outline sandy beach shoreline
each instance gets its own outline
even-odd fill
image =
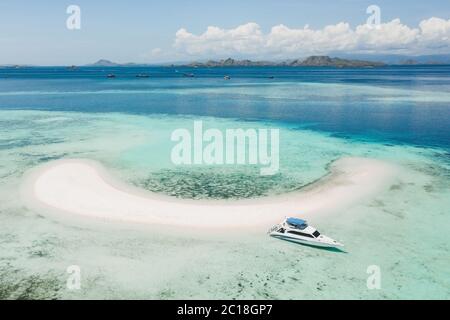
[[[159,225],[167,225],[193,227],[222,228],[268,226],[288,215],[309,218],[317,215],[330,214],[338,210],[352,205],[389,187],[396,175],[398,169],[393,165],[378,160],[362,158],[342,158],[332,164],[328,175],[298,191],[283,195],[259,199],[237,200],[183,200],[157,194],[128,185],[115,178],[99,163],[91,160],[79,159],[56,160],[34,169],[26,175],[22,189],[22,195],[26,203],[30,208],[41,211],[52,211],[62,216],[66,214],[86,218],[94,218],[106,221]]]

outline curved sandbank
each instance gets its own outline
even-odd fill
[[[34,170],[26,177],[23,190],[26,202],[34,209],[52,211],[61,215],[68,214],[104,220],[149,224],[163,224],[198,227],[241,227],[270,226],[286,216],[296,216],[308,218],[321,214],[331,214],[387,189],[392,182],[397,170],[395,166],[378,160],[362,158],[343,158],[334,162],[330,167],[330,173],[318,181],[298,191],[279,196],[245,200],[182,200],[160,195],[125,184],[113,178],[102,165],[94,161],[78,159],[53,161]]]

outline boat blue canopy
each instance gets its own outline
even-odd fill
[[[295,226],[299,226],[306,225],[307,223],[306,221],[298,218],[289,217],[291,218],[287,218],[286,221],[289,224]]]

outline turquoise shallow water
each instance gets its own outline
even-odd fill
[[[303,83],[300,79],[269,82],[265,80],[243,77],[223,86],[214,78],[213,85],[205,86],[206,77],[190,84],[180,82],[177,88],[161,88],[164,78],[157,84],[126,80],[105,84],[103,79],[84,85],[70,79],[0,79],[8,84],[0,89],[0,298],[281,298],[292,299],[339,298],[374,299],[427,298],[449,299],[450,295],[449,250],[450,163],[448,146],[449,131],[442,125],[448,112],[449,96],[432,79],[416,88],[409,83],[384,82],[381,86],[347,83],[355,75],[347,75],[345,83]],[[94,223],[76,224],[28,209],[21,200],[19,192],[24,172],[38,165],[60,158],[86,158],[100,161],[117,176],[133,185],[182,198],[245,198],[262,197],[294,191],[324,176],[330,162],[345,156],[370,157],[394,163],[402,167],[400,176],[383,192],[332,216],[318,217],[310,222],[326,233],[346,243],[346,253],[341,253],[301,246],[268,238],[265,233],[195,234],[181,230],[146,228]],[[280,172],[274,176],[261,177],[256,166],[175,167],[170,161],[170,133],[177,128],[192,128],[193,120],[202,120],[206,128],[280,128]],[[82,290],[70,291],[66,287],[68,265],[79,265],[82,271]],[[369,290],[366,285],[367,267],[377,264],[381,271],[381,289]],[[312,111],[304,115],[299,111],[309,107]],[[416,139],[426,128],[430,134]],[[422,77],[433,79],[429,73],[419,73]],[[116,87],[112,93],[101,86]],[[160,106],[170,106],[163,114]]]

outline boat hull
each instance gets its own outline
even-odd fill
[[[324,242],[320,242],[314,239],[306,239],[302,237],[276,232],[272,232],[271,231],[270,236],[284,240],[290,241],[294,242],[311,246],[329,248],[339,248],[343,246],[340,244],[330,243]]]

